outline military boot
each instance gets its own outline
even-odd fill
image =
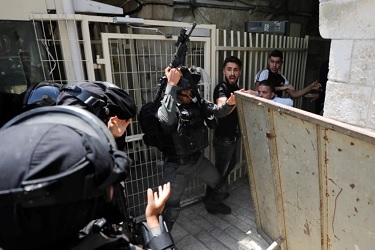
[[[205,201],[204,203],[206,208],[207,212],[211,214],[230,214],[231,212],[231,208],[223,203],[215,204],[210,203]]]
[[[223,203],[221,202],[225,199],[225,194],[219,192],[219,190],[207,186],[205,199],[204,200],[204,204],[207,210],[210,214],[219,214],[217,213],[224,214],[230,214],[231,212],[231,208]]]

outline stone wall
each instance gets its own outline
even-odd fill
[[[319,27],[322,37],[332,39],[330,54],[329,70],[326,95],[324,116],[362,127],[371,130],[375,130],[375,69],[373,66],[375,62],[375,20],[375,6],[373,0],[320,0],[320,23]]]

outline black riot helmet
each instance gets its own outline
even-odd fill
[[[57,83],[44,81],[44,82],[37,83],[33,84],[29,87],[27,89],[24,94],[23,101],[23,109],[24,111],[32,109],[38,107],[48,106],[52,106],[56,104],[57,97],[59,96],[60,92],[61,85]]]
[[[109,203],[111,187],[126,178],[131,161],[124,152],[117,150],[115,141],[105,124],[92,114],[80,108],[63,106],[43,107],[25,112],[9,121],[0,129],[0,172],[0,248],[9,249],[56,249],[60,246],[74,241],[78,235],[79,230],[83,228],[90,220],[102,217],[103,208]]]
[[[178,85],[180,87],[179,90],[184,90],[193,89],[197,88],[198,83],[199,83],[201,78],[201,74],[197,69],[195,66],[189,67],[191,68],[181,67],[180,69],[183,75],[183,76]]]
[[[136,116],[136,108],[134,100],[130,97],[128,93],[112,83],[104,82],[95,82],[83,82],[71,84],[65,84],[62,88],[61,93],[57,100],[57,105],[66,105],[79,107],[87,110],[99,117],[103,121],[106,123],[110,117],[116,116],[120,119],[126,120]]]

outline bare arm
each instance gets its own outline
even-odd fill
[[[284,91],[288,90],[295,91],[294,87],[293,86],[289,84],[286,84],[282,86],[277,86],[275,87],[275,91]],[[255,91],[258,91],[259,90],[259,86],[260,82],[258,81],[256,82],[255,83]]]
[[[294,99],[301,97],[305,95],[310,91],[314,89],[318,89],[322,86],[321,85],[318,81],[314,81],[314,82],[310,84],[302,89],[298,90],[291,90],[289,89],[285,90],[290,97]]]
[[[240,92],[241,92],[253,95],[258,96],[258,94],[259,96],[258,91],[250,90],[252,89],[247,90],[241,89]]]
[[[291,91],[295,91],[294,87],[292,85],[288,84],[285,85],[281,86],[279,86],[275,87],[275,91],[285,91],[289,90]]]

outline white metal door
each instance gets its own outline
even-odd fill
[[[176,47],[177,35],[170,38],[160,35],[150,35],[107,33],[102,33],[103,58],[96,61],[105,66],[105,77],[106,81],[111,82],[128,92],[135,100],[138,112],[144,104],[153,100],[159,80],[164,74],[164,69],[171,61],[173,55],[176,51]],[[143,143],[142,138],[143,134],[138,123],[138,117],[135,117],[127,130],[126,144],[128,153],[135,162],[135,166],[133,167],[130,182],[137,183],[137,193],[131,186],[127,186],[128,198],[130,207],[140,202],[141,197],[136,194],[145,193],[147,188],[150,187],[156,188],[159,183],[161,175],[162,158],[160,153],[156,148],[148,147]],[[189,67],[193,65],[205,69],[210,69],[210,38],[204,37],[192,37],[188,43],[188,50],[184,66]],[[187,197],[194,197],[204,194],[204,184],[197,182],[192,182],[185,195]],[[206,99],[210,99],[213,87],[210,81],[205,78],[202,85],[201,93]],[[206,153],[210,152],[209,148]]]

